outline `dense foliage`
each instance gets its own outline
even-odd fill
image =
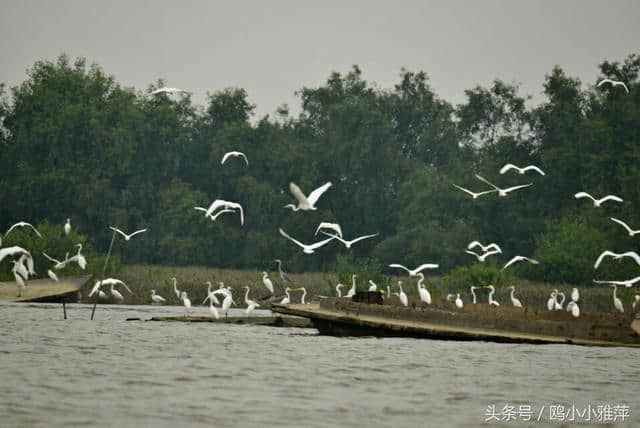
[[[496,265],[517,254],[539,257],[541,265],[514,268],[519,275],[542,280],[584,282],[593,278],[593,262],[600,250],[635,251],[634,239],[608,218],[614,216],[640,229],[640,109],[640,57],[632,54],[621,63],[604,61],[599,67],[600,73],[587,88],[559,68],[551,70],[544,83],[545,102],[531,108],[516,86],[497,80],[489,88],[477,87],[466,91],[467,102],[454,107],[431,91],[426,73],[402,70],[398,85],[384,90],[364,80],[356,65],[347,74],[332,73],[322,87],[300,89],[301,113],[292,118],[284,105],[275,117],[252,119],[253,108],[244,89],[233,88],[211,93],[204,108],[193,105],[188,96],[147,95],[164,82],[153,83],[144,93],[123,87],[97,66],[87,66],[83,58],[72,63],[63,55],[54,62],[37,62],[29,71],[27,80],[9,91],[0,84],[0,226],[4,228],[19,220],[60,225],[70,216],[74,229],[89,237],[89,246],[107,251],[111,224],[127,231],[147,226],[150,232],[128,243],[122,261],[257,269],[274,268],[273,258],[281,258],[291,271],[334,269],[347,263],[381,269],[392,261],[414,266],[426,262],[441,263],[440,275],[475,262],[464,250],[470,240],[498,242],[504,251]],[[305,243],[320,239],[312,235],[320,221],[339,221],[347,238],[378,232],[380,236],[355,245],[350,251],[335,242],[309,257],[277,233],[280,226]],[[291,180],[307,192],[329,180],[334,185],[320,200],[317,211],[292,213],[282,207],[293,200],[287,188]],[[233,214],[211,222],[193,209],[219,198],[241,202],[245,208],[245,226]],[[452,186],[453,182],[478,192],[488,187],[474,177],[475,172],[503,186],[533,182],[533,186],[503,198],[493,194],[474,200]],[[598,196],[614,192],[626,201],[596,209],[589,201],[573,199],[573,193],[583,190]],[[507,161],[519,165],[538,164],[547,176],[497,173]],[[630,278],[638,268],[626,262],[603,264],[603,273]],[[623,80],[632,93],[607,85],[596,89],[594,82],[605,77]],[[246,152],[250,166],[235,158],[220,166],[221,155],[232,149]]]

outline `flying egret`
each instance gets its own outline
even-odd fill
[[[153,304],[162,304],[166,302],[166,300],[161,296],[157,294],[156,293],[154,289],[152,289],[151,292],[151,299]]]
[[[191,306],[191,302],[188,297],[187,292],[183,291],[181,293],[181,299],[182,299],[185,310],[185,317],[187,317],[190,311]]]
[[[505,189],[502,189],[496,186],[481,176],[477,174],[474,176],[480,180],[484,182],[492,187],[497,191],[499,196],[502,197],[506,197],[508,193],[516,190],[528,187],[533,185],[533,183],[522,185],[513,186]]]
[[[340,225],[336,223],[325,222],[321,222],[318,227],[314,235],[315,237],[321,229],[329,229],[334,231],[341,237],[343,237],[342,231]]]
[[[478,246],[482,249],[482,251],[486,252],[492,249],[500,253],[502,253],[502,251],[499,245],[495,243],[492,243],[487,245],[483,245],[478,241],[474,240],[468,244],[467,249],[470,250]]]
[[[579,192],[574,195],[575,199],[585,198],[585,197],[590,199],[593,201],[594,207],[599,207],[605,202],[609,200],[621,203],[623,199],[617,196],[613,195],[608,195],[599,199],[595,199],[594,197],[589,194],[585,192]]]
[[[285,296],[280,302],[280,304],[290,304],[291,300],[290,299],[290,295],[289,293],[290,289],[291,288],[287,287],[285,289],[286,298]]]
[[[49,277],[50,278],[56,282],[59,282],[59,280],[56,274],[50,269],[47,272],[47,273]]]
[[[511,289],[510,296],[511,301],[514,307],[522,308],[522,305],[519,299],[518,299],[514,296],[515,290],[515,286],[511,285],[513,286],[509,286],[508,289]]]
[[[420,272],[425,269],[435,269],[439,267],[439,265],[437,264],[425,263],[412,270],[400,264],[390,264],[387,266],[394,268],[399,268],[404,270],[408,272],[409,276],[417,276],[419,272]]]
[[[155,95],[163,93],[170,94],[176,94],[180,93],[189,94],[193,94],[193,92],[190,92],[179,88],[167,87],[162,87],[151,92],[150,95]]]
[[[107,294],[102,291],[103,290],[98,290],[98,298],[101,300],[107,300],[108,298]]]
[[[320,197],[325,192],[332,186],[332,182],[328,182],[314,190],[306,197],[299,187],[294,183],[290,182],[289,188],[291,193],[298,200],[298,205],[290,204],[285,205],[285,208],[289,208],[294,211],[303,210],[316,210],[315,205]]]
[[[500,174],[504,174],[508,171],[512,169],[516,170],[520,175],[524,174],[528,171],[531,170],[537,172],[541,175],[544,176],[545,174],[541,169],[533,165],[530,165],[522,168],[515,166],[517,165],[510,164],[506,164],[501,168],[499,172]]]
[[[238,203],[218,199],[214,201],[210,205],[205,212],[205,217],[211,218],[213,213],[219,208],[239,210],[240,214],[241,224],[242,226],[244,223],[244,211],[242,205]],[[197,209],[201,207],[196,207]]]
[[[615,309],[621,313],[625,312],[624,311],[624,308],[622,302],[616,295],[617,288],[617,284],[613,283],[608,285],[614,288],[613,293],[613,300]]]
[[[461,298],[460,297],[460,293],[457,293],[455,301],[455,304],[458,309],[462,309],[463,307],[463,302]]]
[[[487,285],[489,286],[484,286],[484,288],[489,288],[490,290],[489,296],[488,297],[488,301],[489,305],[500,306],[499,302],[493,299],[493,295],[495,292],[495,287],[492,285]]]
[[[204,284],[208,285],[207,294],[205,298],[202,303],[204,305],[208,299],[209,300],[210,300],[217,305],[221,304],[220,303],[212,289],[213,287],[211,281],[208,281]]]
[[[633,237],[635,235],[640,233],[640,229],[636,230],[631,229],[625,222],[616,218],[611,217],[610,219],[615,222],[623,226],[627,231],[629,236]]]
[[[59,270],[65,267],[68,260],[66,258],[64,262],[58,261],[60,260],[55,259],[48,255],[44,252],[42,252],[45,258],[55,263],[56,264],[52,267],[56,270]]]
[[[489,251],[485,252],[487,253],[481,254],[481,255],[469,250],[465,250],[466,253],[470,254],[475,256],[479,262],[485,262],[486,258],[492,255],[499,254],[502,252],[497,250]]]
[[[265,287],[269,290],[270,294],[272,294],[274,293],[274,289],[272,281],[268,278],[268,275],[266,271],[263,273],[262,281]]]
[[[640,265],[640,255],[633,251],[628,251],[624,253],[615,253],[607,250],[600,254],[594,265],[594,269],[597,269],[602,261],[606,256],[611,256],[618,261],[624,257],[629,257],[633,259],[636,263],[636,264]]]
[[[290,240],[302,248],[305,254],[313,254],[316,249],[321,247],[336,238],[332,237],[322,241],[320,241],[310,245],[304,244],[287,234],[282,228],[278,228],[281,235]]]
[[[322,231],[321,233],[334,238],[338,240],[344,244],[347,249],[351,248],[352,245],[360,241],[377,236],[379,233],[361,236],[352,240],[348,241],[337,235],[332,234]]]
[[[346,285],[339,283],[338,283],[335,288],[336,290],[336,295],[339,299],[340,298],[342,297],[340,288],[343,287],[347,286]]]
[[[17,227],[28,227],[32,229],[36,234],[38,237],[42,238],[42,236],[38,230],[31,224],[23,221],[19,221],[21,222],[16,223],[9,228],[5,234],[5,239],[9,234],[9,233]]]
[[[0,263],[5,257],[10,256],[15,257],[19,255],[22,256],[22,255],[26,255],[31,258],[31,254],[25,249],[21,247],[17,246],[14,246],[10,247],[0,248]]]
[[[348,291],[346,297],[349,298],[353,297],[356,293],[356,283],[355,279],[357,275],[356,274],[352,274],[352,285],[350,289]]]
[[[121,285],[125,287],[131,294],[133,294],[126,284],[122,281],[114,278],[105,278],[107,279],[96,281],[96,282],[93,287],[90,293],[89,292],[89,297],[90,297],[94,294],[99,291],[100,287],[109,285]]]
[[[206,214],[208,210],[208,209],[203,207],[195,206],[194,209],[200,211],[205,212],[205,217],[209,218],[211,221],[215,221],[221,214],[228,213],[234,213],[237,211],[234,209],[230,209],[224,208],[220,210],[214,214]]]
[[[467,189],[462,187],[455,184],[452,185],[455,186],[455,187],[471,195],[473,199],[476,199],[481,196],[485,194],[494,193],[492,192],[497,192],[497,190],[493,190],[478,192],[473,192]]]
[[[242,287],[246,289],[245,299],[244,297],[244,299],[247,306],[245,312],[248,316],[256,307],[260,307],[260,305],[256,302],[250,299],[249,298],[250,287],[246,286]]]
[[[473,303],[475,306],[477,299],[475,291],[478,287],[472,286],[471,285],[470,289],[473,299]]]
[[[629,93],[628,87],[627,87],[625,83],[621,81],[617,81],[607,78],[606,78],[602,80],[595,86],[599,87],[606,83],[611,83],[612,87],[621,86],[624,88],[627,93]]]
[[[221,165],[225,163],[226,160],[230,157],[242,157],[244,160],[247,166],[249,165],[248,159],[244,153],[239,151],[232,151],[225,153],[221,161]]]
[[[562,310],[563,308],[564,303],[565,299],[565,294],[562,292],[558,292],[556,296],[556,301],[554,305],[554,309],[557,310]],[[562,296],[562,300],[559,302],[558,303],[557,298],[558,296]]]
[[[71,230],[70,218],[67,218],[66,222],[63,229],[66,236],[68,236]]]
[[[371,280],[368,281],[370,285],[368,289],[369,292],[373,292],[377,291],[377,284]]]
[[[278,270],[283,283],[291,284],[293,282],[289,275],[282,269],[282,263],[280,259],[276,259],[274,260],[278,265]]]
[[[550,293],[550,296],[548,300],[547,301],[547,308],[549,311],[553,311],[555,309],[555,305],[557,301],[556,298],[557,292],[558,291],[554,290]]]
[[[121,230],[117,228],[113,227],[108,227],[113,231],[117,233],[118,233],[124,237],[125,241],[129,241],[132,237],[138,234],[146,232],[147,231],[146,227],[145,229],[138,230],[130,234],[127,234]]]
[[[540,263],[536,260],[523,256],[514,256],[512,259],[507,262],[501,270],[502,271],[503,271],[513,264],[522,261],[527,261],[533,264],[538,264]]]
[[[617,285],[623,285],[628,288],[635,284],[636,282],[640,281],[640,276],[624,281],[611,281],[593,280],[594,283],[604,284]]]
[[[431,303],[431,297],[430,293],[426,288],[423,282],[424,282],[424,276],[422,273],[418,273],[419,279],[417,284],[419,297],[421,301],[425,303],[430,305]]]

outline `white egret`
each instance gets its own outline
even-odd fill
[[[336,290],[336,295],[339,299],[340,298],[342,297],[340,288],[343,287],[347,286],[346,285],[339,283],[338,283],[335,288]]]
[[[125,287],[130,294],[134,294],[132,292],[124,282],[120,280],[113,278],[105,278],[107,279],[96,281],[90,293],[89,294],[89,298],[99,290],[101,286],[105,285],[121,285]]]
[[[58,282],[59,282],[59,280],[56,274],[50,269],[47,272],[48,275],[53,281]]]
[[[31,254],[25,249],[21,247],[17,246],[14,246],[10,247],[0,248],[0,263],[5,257],[10,256],[14,257],[19,256],[26,255],[31,258]]]
[[[628,288],[629,287],[633,286],[636,282],[640,281],[640,276],[627,280],[621,281],[611,281],[593,280],[594,283],[604,284],[617,285],[623,285]]]
[[[166,299],[165,299],[161,296],[157,294],[156,293],[154,289],[152,289],[151,292],[151,299],[153,304],[162,304],[166,302]]]
[[[481,176],[477,174],[474,176],[480,180],[491,186],[497,191],[499,196],[502,197],[506,197],[508,193],[516,190],[528,187],[533,185],[533,183],[522,185],[513,186],[505,189],[500,188],[496,186]]]
[[[23,267],[23,269],[26,263],[26,268],[28,272],[28,276],[34,276],[36,273],[34,269],[34,262],[32,256],[29,254],[22,254],[18,260],[18,264],[19,262]]]
[[[107,294],[102,291],[103,290],[98,290],[98,298],[101,300],[107,300],[108,298]]]
[[[244,299],[247,306],[245,312],[248,316],[256,307],[260,307],[260,305],[256,302],[250,299],[249,298],[250,287],[246,286],[242,287],[246,289],[245,299],[244,297]]]
[[[123,301],[124,299],[123,295],[120,293],[115,289],[113,284],[110,285],[110,290],[111,294],[115,299],[119,301]]]
[[[65,266],[67,263],[76,262],[82,270],[86,269],[87,263],[87,261],[85,257],[81,253],[83,247],[82,244],[75,244],[78,248],[78,250],[77,254],[66,260],[65,261]]]
[[[197,206],[193,208],[199,211],[205,212],[205,217],[208,217],[211,221],[215,221],[221,214],[228,213],[234,213],[237,211],[234,209],[230,209],[224,208],[220,210],[214,214],[207,214],[208,209],[203,207],[201,207]]]
[[[556,301],[554,305],[554,309],[557,310],[562,310],[563,308],[564,303],[565,299],[565,294],[562,292],[558,292],[556,296]],[[558,303],[557,298],[558,296],[562,296],[562,300],[559,302]]]
[[[293,283],[292,279],[290,277],[282,268],[282,263],[280,259],[275,259],[274,261],[278,264],[278,268],[279,274],[283,282],[289,284]]]
[[[426,288],[424,284],[424,276],[422,273],[418,273],[419,279],[417,285],[419,297],[421,301],[425,303],[430,305],[431,303],[431,297],[430,293]]]
[[[188,298],[187,292],[183,291],[181,293],[181,299],[182,299],[185,310],[185,316],[186,318],[189,314],[191,306],[191,302]]]
[[[162,87],[151,92],[150,95],[155,95],[163,93],[170,94],[179,94],[177,93],[193,94],[193,92],[190,92],[179,88],[167,87]]]
[[[42,236],[38,230],[31,224],[23,221],[19,221],[21,222],[16,223],[9,228],[5,234],[5,239],[9,234],[9,233],[17,227],[28,227],[32,229],[36,234],[38,237],[42,238]]]
[[[627,93],[629,93],[628,87],[627,87],[625,83],[621,81],[617,81],[607,78],[606,78],[602,80],[595,86],[599,87],[606,83],[611,83],[612,87],[621,86],[624,88]]]
[[[584,198],[588,198],[592,200],[595,207],[600,207],[602,203],[603,203],[610,200],[612,201],[619,202],[619,203],[623,202],[623,199],[617,196],[613,195],[608,195],[604,197],[599,199],[595,199],[594,197],[589,194],[585,192],[578,192],[573,196],[577,199]]]
[[[640,229],[636,230],[631,229],[625,222],[616,218],[611,217],[610,219],[615,222],[623,226],[627,231],[629,236],[633,237],[635,235],[640,233]]]
[[[481,196],[485,194],[487,194],[497,192],[497,190],[493,190],[478,192],[473,192],[467,189],[462,187],[455,184],[452,185],[455,186],[455,187],[471,195],[473,199],[476,199]]]
[[[303,253],[308,254],[313,254],[316,249],[321,247],[325,245],[335,239],[332,237],[322,241],[320,241],[310,245],[304,244],[287,234],[282,228],[278,228],[281,235],[290,240],[299,246],[303,249]]]
[[[221,161],[221,164],[224,164],[226,160],[230,157],[242,157],[244,160],[247,166],[249,165],[248,159],[244,153],[239,151],[232,151],[225,153]]]
[[[342,231],[340,225],[336,223],[325,222],[321,222],[318,227],[314,235],[315,237],[321,229],[329,229],[334,231],[341,237],[343,237]]]
[[[70,218],[67,218],[66,222],[63,228],[65,235],[68,236],[71,230]]]
[[[439,265],[437,264],[425,263],[412,270],[400,264],[390,264],[387,266],[394,268],[399,268],[404,270],[408,272],[409,276],[417,276],[419,272],[420,272],[425,269],[435,269],[439,267]]]
[[[579,292],[577,288],[573,288],[572,291],[571,297],[572,301],[577,302],[579,301],[580,296]]]
[[[204,284],[208,285],[207,294],[205,298],[202,303],[204,305],[208,299],[209,300],[210,300],[217,305],[221,304],[220,303],[212,289],[213,287],[211,281],[208,281]]]
[[[537,172],[541,175],[544,176],[545,174],[541,169],[536,166],[532,165],[531,165],[521,168],[509,163],[505,165],[501,168],[499,172],[500,174],[504,174],[508,171],[513,169],[517,171],[521,175],[526,173],[527,171],[531,170]]]
[[[507,262],[501,270],[502,271],[506,269],[511,265],[518,262],[523,261],[527,261],[533,264],[538,264],[540,263],[536,260],[523,256],[514,256],[512,259]]]
[[[373,292],[377,291],[377,284],[371,280],[368,281],[370,285],[368,289],[369,292]]]
[[[390,286],[388,285],[386,287],[387,293],[387,297],[388,299],[391,295]]]
[[[640,294],[635,294],[634,297],[634,301],[632,303],[632,311],[635,311],[636,307],[640,301]]]
[[[403,306],[408,306],[408,300],[407,296],[404,292],[402,288],[402,281],[398,281],[399,292],[398,296]]]
[[[301,296],[301,304],[306,304],[305,301],[305,299],[307,292],[305,287],[302,287],[294,289],[296,291],[301,291],[303,292]]]
[[[555,289],[554,291],[552,291],[549,298],[547,302],[547,308],[549,311],[553,311],[555,308],[556,302],[557,302],[556,298],[557,292]]]
[[[298,205],[291,204],[285,205],[285,208],[289,208],[294,211],[303,210],[316,210],[315,204],[324,192],[325,192],[332,186],[332,182],[328,182],[313,191],[306,197],[299,187],[294,183],[290,182],[289,188],[291,193],[298,200]]]
[[[108,227],[113,231],[123,236],[125,240],[125,241],[129,241],[132,237],[138,234],[146,232],[149,229],[144,229],[138,230],[130,234],[127,234],[121,230],[117,228],[113,227]]]
[[[347,249],[351,248],[352,245],[360,241],[374,237],[379,235],[379,233],[361,236],[352,240],[348,241],[337,235],[332,234],[322,231],[321,233],[334,238],[338,240],[344,244]]]
[[[286,298],[285,296],[280,302],[280,304],[290,304],[291,301],[289,292],[291,288],[287,287],[285,289]]]
[[[493,299],[493,295],[495,292],[495,287],[492,285],[488,285],[490,286],[484,286],[484,288],[489,288],[490,290],[489,296],[488,297],[488,301],[489,305],[500,306],[499,302]]]
[[[578,306],[576,302],[575,301],[571,301],[567,304],[566,308],[567,312],[570,312],[574,318],[578,318],[580,314],[580,311]]]
[[[353,297],[356,293],[356,283],[355,279],[357,275],[356,274],[352,274],[352,285],[350,289],[348,291],[346,297],[349,298]]]
[[[268,277],[268,275],[266,271],[263,273],[262,281],[265,287],[269,290],[270,294],[273,294],[274,292],[274,287],[272,282]]]
[[[223,200],[219,199],[212,202],[205,212],[205,217],[211,218],[213,213],[219,208],[239,210],[240,214],[241,224],[242,226],[244,223],[244,212],[243,207],[238,203]],[[201,207],[196,207],[197,209]]]
[[[624,308],[622,302],[616,295],[617,288],[617,284],[608,284],[614,288],[613,293],[613,301],[615,309],[621,313],[623,313],[624,312]]]
[[[11,263],[15,264],[13,269],[21,275],[24,279],[28,279],[29,277],[29,273],[28,269],[24,266],[23,262],[23,258],[24,256],[23,254],[18,261],[12,261]]]
[[[468,244],[467,249],[471,250],[477,246],[479,246],[482,250],[482,251],[486,252],[492,249],[500,253],[502,253],[502,251],[499,245],[495,243],[492,243],[487,245],[483,245],[478,241],[474,240]]]
[[[177,287],[177,280],[175,277],[171,278],[171,279],[173,283],[173,288],[177,298],[180,299],[181,299],[181,292]]]
[[[219,319],[219,314],[217,309],[213,304],[213,300],[209,300],[209,311],[211,315],[212,318]]]
[[[473,300],[473,304],[475,305],[477,301],[477,299],[475,291],[478,287],[472,286],[471,285],[470,289],[472,296]]]
[[[624,253],[615,253],[607,250],[602,252],[596,261],[594,265],[594,269],[597,269],[605,257],[610,256],[617,260],[619,260],[625,257],[629,257],[633,259],[636,263],[636,264],[640,265],[640,255],[633,251],[628,251]]]
[[[455,304],[458,309],[462,309],[463,307],[463,302],[461,298],[460,297],[460,293],[457,293],[455,301]]]
[[[486,258],[492,255],[500,254],[501,252],[502,251],[492,250],[494,251],[489,251],[481,255],[469,250],[465,250],[466,253],[470,254],[475,256],[479,262],[485,262]]]
[[[12,268],[12,272],[14,276],[17,286],[17,292],[16,296],[21,297],[22,290],[26,287],[26,285],[25,280],[28,279],[22,276],[18,270],[19,265],[16,261],[12,261],[14,267]]]
[[[519,299],[518,299],[514,296],[515,290],[515,286],[509,286],[508,289],[511,289],[510,296],[511,301],[514,307],[522,308],[523,307],[522,304]]]
[[[51,257],[44,252],[41,253],[49,260],[55,263],[56,264],[52,267],[56,270],[59,270],[65,267],[68,260],[66,257],[64,262],[62,262],[60,261]],[[68,254],[67,252],[67,256],[68,258]]]

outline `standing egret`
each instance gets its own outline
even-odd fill
[[[613,195],[606,195],[606,196],[599,199],[596,199],[588,193],[584,192],[579,192],[574,195],[575,199],[585,198],[585,197],[590,199],[593,201],[594,207],[599,207],[605,202],[609,200],[621,203],[623,199],[617,196]]]
[[[514,307],[522,308],[522,305],[519,299],[517,299],[514,295],[515,290],[515,286],[511,285],[513,286],[509,286],[508,289],[511,289],[510,298],[512,303]]]
[[[377,291],[377,284],[371,280],[368,281],[370,285],[368,289],[369,292],[373,292]]]
[[[613,300],[615,309],[621,313],[625,312],[624,311],[624,308],[622,302],[616,295],[617,288],[617,284],[608,284],[614,288],[613,293]]]
[[[327,191],[332,185],[332,183],[328,182],[311,192],[309,196],[305,196],[299,187],[294,183],[290,182],[289,188],[293,196],[297,199],[298,205],[291,204],[287,204],[284,208],[289,208],[294,211],[303,210],[316,210],[318,209],[314,206],[323,193]]]
[[[475,290],[479,287],[471,286],[470,289],[473,299],[473,304],[475,305],[477,300]]]
[[[555,290],[553,291],[552,291],[548,300],[547,301],[547,308],[549,311],[553,311],[555,309],[556,301],[557,303],[556,299],[557,291]]]
[[[166,302],[166,300],[161,296],[157,294],[156,293],[154,289],[152,289],[151,292],[151,299],[153,304],[162,304]]]
[[[402,269],[408,272],[409,276],[417,276],[419,272],[420,272],[425,269],[435,269],[439,267],[439,265],[437,264],[425,263],[412,270],[400,264],[389,264],[389,267]]]
[[[621,220],[611,217],[610,219],[615,222],[623,226],[627,231],[629,236],[633,237],[635,235],[640,233],[640,229],[636,230],[631,229],[626,223]]]
[[[408,300],[407,296],[404,292],[402,288],[402,281],[398,281],[399,292],[398,296],[403,306],[408,306]]]
[[[423,282],[424,282],[424,276],[421,272],[417,275],[420,277],[417,284],[418,292],[420,300],[425,303],[430,305],[431,303],[431,297],[430,293],[426,288]]]
[[[124,300],[124,298],[122,294],[115,289],[113,284],[110,285],[110,290],[111,294],[116,300],[120,301],[120,302]]]
[[[177,280],[175,277],[171,278],[171,279],[173,283],[173,288],[177,298],[180,299],[181,299],[181,292],[177,287]]]
[[[205,298],[202,303],[204,305],[208,299],[209,300],[210,300],[217,305],[221,304],[220,303],[212,289],[213,287],[211,281],[208,281],[204,284],[208,285],[207,294]]]
[[[577,302],[579,301],[580,296],[579,292],[577,288],[573,288],[572,291],[571,297],[572,301]]]
[[[377,233],[368,235],[364,235],[356,238],[349,241],[343,239],[341,236],[332,234],[322,231],[321,232],[321,233],[334,238],[343,243],[347,249],[350,249],[352,245],[360,241],[374,237],[380,235]]]
[[[625,83],[621,81],[617,81],[607,78],[600,80],[596,86],[597,87],[601,87],[602,85],[606,83],[610,83],[612,87],[621,86],[624,88],[627,93],[629,93],[629,92],[628,88]]]
[[[352,285],[350,289],[348,291],[346,297],[349,298],[353,297],[356,293],[356,283],[355,279],[357,275],[353,273],[352,278]]]
[[[26,285],[25,281],[20,273],[19,274],[18,267],[18,263],[14,261],[11,262],[15,265],[12,270],[17,286],[17,291],[16,295],[17,297],[21,297],[22,290],[26,287]]]
[[[5,234],[5,239],[7,235],[8,236],[11,231],[17,227],[28,227],[32,229],[36,234],[38,237],[42,238],[42,236],[38,230],[31,224],[23,221],[19,221],[21,222],[16,223],[9,228]]]
[[[563,308],[564,303],[565,299],[565,294],[562,292],[558,292],[556,296],[556,301],[554,305],[554,309],[557,310],[562,310]],[[557,302],[557,297],[561,295],[562,296],[562,300],[559,302]]]
[[[246,289],[245,299],[244,297],[244,299],[247,306],[245,312],[248,316],[256,307],[260,307],[260,305],[256,302],[250,299],[249,298],[250,287],[246,286],[242,287]]]
[[[305,287],[302,287],[294,289],[296,291],[301,291],[303,292],[301,296],[301,304],[306,304],[305,301],[305,299],[307,292]]]
[[[272,282],[268,277],[268,275],[266,271],[264,271],[263,274],[262,281],[265,287],[269,290],[270,294],[273,294],[274,292],[274,287]]]
[[[634,296],[634,300],[632,303],[632,311],[635,311],[636,307],[640,301],[640,294],[635,294]],[[640,309],[640,306],[639,307]]]
[[[290,304],[291,301],[289,291],[290,293],[290,289],[291,288],[287,287],[285,289],[286,298],[285,296],[280,302],[280,304],[286,305]]]
[[[460,293],[457,293],[455,301],[455,304],[458,309],[462,309],[463,307],[463,302],[461,298],[460,297]]]
[[[493,190],[478,192],[473,192],[467,189],[462,187],[455,184],[453,184],[453,186],[471,195],[473,199],[476,199],[481,196],[485,194],[487,194],[497,192],[497,190]]]
[[[217,308],[213,305],[213,301],[211,298],[209,301],[209,311],[211,315],[212,318],[219,319],[219,314]]]
[[[188,299],[187,292],[183,291],[181,293],[181,299],[182,299],[185,310],[185,317],[187,317],[190,311],[191,305],[191,301]]]
[[[130,234],[127,234],[121,230],[117,228],[113,227],[110,226],[109,229],[123,236],[125,240],[125,241],[129,241],[133,236],[146,232],[147,231],[146,227],[145,229],[138,230]]]
[[[390,298],[391,294],[390,287],[389,285],[386,286],[387,294],[387,298]]]
[[[68,236],[71,230],[70,218],[67,218],[66,222],[63,229],[66,236]]]
[[[336,290],[336,295],[339,299],[340,298],[342,297],[340,288],[343,287],[347,286],[346,285],[339,283],[338,283],[335,288]]]
[[[484,288],[489,288],[490,290],[489,296],[488,297],[488,301],[489,305],[500,306],[499,302],[493,299],[493,295],[495,292],[495,287],[492,285],[488,285],[490,286],[484,286]]]
[[[313,244],[304,244],[289,235],[281,228],[278,229],[281,235],[290,240],[303,249],[303,253],[308,254],[313,254],[316,249],[321,247],[325,245],[334,239],[333,237],[317,242]]]
[[[572,300],[567,304],[566,308],[567,312],[570,312],[574,318],[578,318],[580,313],[580,312],[579,308],[576,302]]]
[[[517,255],[519,256],[514,256],[512,259],[507,262],[501,270],[502,271],[506,269],[513,264],[522,261],[527,261],[533,264],[538,264],[540,263],[536,260],[523,256],[521,256]]]
[[[278,268],[279,274],[283,282],[284,283],[288,284],[292,284],[293,282],[289,275],[282,269],[282,260],[278,259],[273,260],[278,264]]]
[[[24,257],[25,256],[21,256],[21,258],[17,261],[12,261],[10,262],[14,264],[14,266],[13,270],[18,272],[24,279],[28,279],[29,277],[29,272],[25,266],[24,266],[22,257]]]
[[[499,172],[500,174],[504,174],[508,171],[513,169],[517,171],[518,173],[522,175],[526,173],[527,171],[531,170],[536,172],[543,176],[546,174],[539,168],[533,165],[530,165],[522,168],[515,166],[517,165],[510,164],[506,164],[501,168]]]
[[[47,272],[48,275],[53,281],[58,282],[59,282],[59,280],[56,274],[50,269]]]
[[[484,182],[492,187],[497,191],[498,191],[498,195],[501,197],[505,197],[509,194],[508,193],[516,190],[528,187],[533,185],[533,183],[522,185],[513,186],[505,189],[502,189],[496,186],[481,176],[477,174],[474,176],[480,180]]]
[[[228,158],[231,157],[242,157],[244,160],[247,166],[249,165],[248,159],[244,153],[239,151],[232,151],[225,153],[221,161],[221,165],[223,165]]]

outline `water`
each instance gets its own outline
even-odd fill
[[[60,304],[4,304],[0,304],[0,425],[4,427],[22,426],[150,426],[283,427],[457,426],[474,427],[484,424],[488,405],[495,405],[499,415],[506,404],[531,405],[536,419],[540,406],[548,406],[541,420],[550,423],[548,405],[576,406],[628,404],[631,418],[619,426],[640,426],[640,349],[437,341],[412,339],[338,338],[318,336],[315,330],[201,323],[157,322],[126,322],[125,318],[183,314],[180,307],[122,306],[99,306],[91,323],[89,305],[67,305],[69,320],[64,321]],[[541,424],[518,422],[501,423],[505,426],[541,426]],[[206,315],[209,309],[197,307],[193,313]]]

